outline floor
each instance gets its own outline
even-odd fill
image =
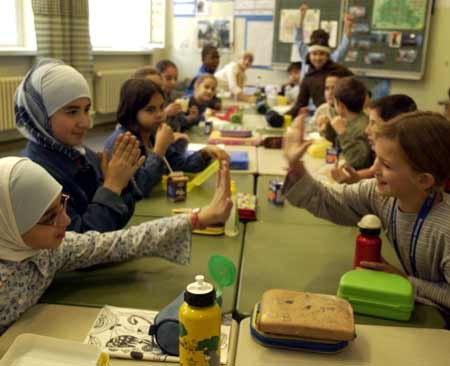
[[[89,131],[86,138],[85,145],[90,148],[94,151],[99,152],[103,150],[104,143],[107,137],[111,134],[114,129],[115,125],[114,123],[110,123],[106,124],[103,124],[96,127]],[[0,143],[0,157],[13,156],[21,156],[21,151],[25,148],[27,140],[23,139],[10,142],[4,142]]]

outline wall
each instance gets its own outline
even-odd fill
[[[391,93],[406,93],[415,99],[421,109],[428,110],[441,111],[441,107],[437,106],[437,101],[446,98],[447,90],[450,86],[450,48],[446,39],[450,32],[450,0],[437,0],[433,17],[429,41],[425,77],[419,81],[392,80]],[[200,51],[196,49],[195,43],[196,31],[196,18],[173,18],[173,10],[172,1],[169,1],[168,10],[167,33],[167,44],[165,56],[174,61],[179,67],[181,77],[190,77],[195,74],[201,63],[200,58]],[[234,36],[235,48],[233,53],[221,53],[221,67],[232,59],[236,59],[243,50],[244,34],[244,23],[243,19],[237,19],[235,23]],[[279,84],[286,79],[286,74],[281,71],[252,69],[247,72],[249,83],[255,83],[257,75],[261,76],[262,82]],[[233,2],[212,2],[211,7],[211,16],[221,17],[233,15]]]

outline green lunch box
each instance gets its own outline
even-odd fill
[[[378,317],[406,321],[410,319],[414,306],[414,292],[411,283],[405,278],[398,275],[382,272],[365,269],[357,269],[345,273],[341,278],[337,295],[338,296],[345,299],[350,302],[355,313],[370,315]]]

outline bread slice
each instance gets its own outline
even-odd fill
[[[258,319],[258,328],[263,332],[281,335],[287,335],[322,340],[346,341],[351,340],[355,337],[355,330],[353,310],[349,302],[336,296],[303,292],[281,289],[269,289],[263,295],[260,307],[260,315]]]

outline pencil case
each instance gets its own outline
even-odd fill
[[[258,326],[260,314],[260,305],[258,302],[255,306],[251,316],[250,328],[250,332],[253,339],[265,347],[274,348],[279,348],[300,351],[323,353],[335,353],[341,351],[347,347],[349,343],[348,341],[329,341],[319,340],[288,335],[275,334],[262,331]]]

